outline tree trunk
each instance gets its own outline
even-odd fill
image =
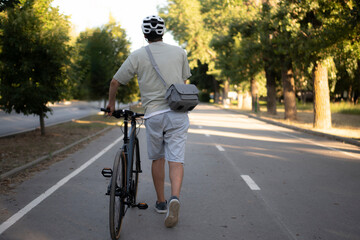
[[[252,105],[252,111],[254,112],[258,112],[259,110],[258,93],[258,86],[257,82],[253,77],[250,82],[251,88]]]
[[[45,128],[44,117],[44,113],[42,113],[39,115],[40,121],[40,126],[41,136],[44,136],[45,134]]]
[[[314,77],[314,127],[321,129],[327,129],[331,128],[331,120],[330,99],[329,95],[328,74],[327,67],[321,62],[317,62],[315,66]]]
[[[276,103],[276,89],[275,74],[274,70],[272,70],[270,66],[275,64],[272,60],[273,58],[272,52],[273,54],[273,47],[271,43],[271,31],[268,25],[264,26],[263,33],[260,38],[262,46],[264,47],[263,56],[263,60],[265,64],[264,70],[265,70],[266,81],[267,93],[267,112],[270,114],[275,115],[277,114]],[[262,0],[262,15],[265,19],[269,14],[269,13],[274,6],[274,0]]]
[[[351,83],[350,86],[348,88],[348,96],[347,101],[349,102],[353,102],[353,87]]]
[[[360,59],[358,59],[357,62],[357,67],[358,65],[355,77],[355,84],[356,88],[354,94],[354,102],[353,102],[355,105],[358,104],[358,100],[360,96]]]
[[[214,103],[219,103],[220,99],[219,89],[218,82],[214,77],[213,79],[212,82],[213,80],[214,95]]]
[[[229,80],[225,80],[224,82],[223,95],[223,103],[224,107],[226,105],[228,105],[227,98],[228,100],[229,85]]]
[[[275,73],[267,67],[265,67],[266,78],[267,94],[267,112],[270,114],[275,115],[277,114],[276,103],[276,88]]]
[[[295,89],[295,83],[293,75],[292,66],[291,62],[285,62],[285,63],[282,67],[281,73],[282,77],[283,89],[284,99],[285,115],[285,119],[294,120],[297,118],[296,100]]]

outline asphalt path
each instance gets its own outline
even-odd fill
[[[130,209],[126,214],[120,239],[217,239],[242,239],[246,240],[261,239],[277,240],[288,239],[324,239],[328,240],[349,239],[360,240],[360,172],[360,148],[276,126],[239,114],[235,114],[209,106],[201,105],[189,115],[191,120],[186,151],[185,175],[181,197],[180,219],[177,227],[170,229],[164,228],[164,215],[158,214],[152,209],[156,199],[150,172],[150,163],[146,158],[145,129],[141,129],[140,136],[142,164],[143,172],[140,176],[138,200],[149,203],[149,210]],[[102,167],[110,167],[120,143],[115,141],[121,136],[121,130],[115,129],[60,162],[37,174],[0,198],[0,240],[95,239],[110,239],[108,227],[108,196],[104,195],[108,182],[100,173]],[[166,193],[170,195],[170,186],[167,175]]]
[[[52,113],[48,113],[45,119],[45,126],[49,126],[60,123],[70,121],[73,119],[77,119],[94,114],[99,113],[100,106],[100,102],[93,102],[76,101],[72,102],[63,102],[50,106],[53,111]],[[33,130],[40,127],[40,121],[38,116],[30,115],[18,114],[14,112],[10,114],[3,112],[5,111],[0,110],[0,137],[2,137],[19,133]]]

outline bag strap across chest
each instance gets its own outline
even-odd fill
[[[153,66],[153,67],[162,81],[165,87],[167,87],[167,85],[165,81],[163,76],[162,75],[158,66],[151,52],[149,45],[148,44],[145,48],[149,57],[150,60]]]

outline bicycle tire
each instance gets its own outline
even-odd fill
[[[132,182],[131,186],[132,198],[133,204],[136,204],[137,194],[138,184],[140,168],[140,159],[139,142],[137,136],[135,139],[135,144],[133,145],[132,152]],[[135,165],[135,170],[134,168]]]
[[[117,154],[114,161],[113,172],[111,181],[110,196],[109,219],[110,231],[111,239],[115,240],[119,239],[122,223],[123,218],[125,214],[125,202],[126,198],[124,194],[118,194],[122,192],[118,189],[126,189],[126,158],[123,150],[117,152]]]

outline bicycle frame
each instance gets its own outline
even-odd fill
[[[130,122],[131,122],[130,133],[130,135],[128,129],[129,117],[126,113],[124,116],[124,132],[123,143],[124,141],[123,150],[125,155],[127,155],[127,167],[128,165],[127,169],[127,182],[131,184],[132,179],[132,175],[131,173],[133,164],[135,163],[131,162],[133,160],[132,155],[133,154],[131,150],[136,138],[136,128],[137,130],[136,123],[137,125],[136,118],[132,115]],[[126,191],[129,192],[130,190],[130,184],[127,184],[127,188]]]
[[[112,117],[113,116],[117,118],[124,118],[123,133],[124,134],[123,141],[122,150],[126,157],[127,162],[126,163],[127,168],[126,171],[126,178],[127,183],[125,192],[121,193],[128,197],[130,196],[130,189],[132,181],[132,172],[134,162],[131,162],[136,160],[134,160],[132,154],[133,145],[136,143],[137,138],[136,133],[137,127],[137,123],[136,119],[140,117],[144,116],[144,114],[140,114],[133,112],[129,110],[117,110],[112,113]],[[135,206],[136,204],[131,201],[126,204],[129,206]],[[141,168],[141,164],[138,165],[139,169],[137,170],[140,174],[142,172]],[[109,112],[109,109],[104,109],[100,109],[105,112]],[[131,127],[130,125],[130,132],[128,125],[130,121]],[[104,177],[106,174],[103,173]]]

